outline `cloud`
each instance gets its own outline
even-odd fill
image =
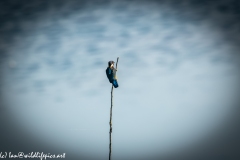
[[[119,88],[114,90],[114,111],[116,131],[115,138],[117,147],[116,154],[120,156],[127,144],[132,153],[128,152],[127,156],[143,156],[151,153],[156,155],[160,151],[155,149],[161,147],[161,151],[172,152],[186,143],[186,147],[207,135],[214,132],[213,128],[220,125],[233,110],[232,104],[236,102],[236,95],[239,83],[238,65],[240,58],[235,54],[238,49],[232,41],[237,43],[239,39],[235,36],[229,40],[227,36],[240,34],[237,28],[239,24],[235,19],[238,15],[233,14],[224,6],[218,8],[216,3],[205,1],[174,3],[177,1],[140,1],[119,1],[103,2],[98,5],[92,2],[75,1],[43,2],[32,2],[26,5],[21,2],[12,1],[13,4],[0,2],[6,6],[6,10],[2,11],[0,19],[2,23],[0,27],[3,34],[0,38],[0,50],[4,51],[5,56],[1,56],[1,75],[1,91],[13,114],[23,126],[25,130],[31,133],[40,140],[50,140],[59,146],[63,144],[61,140],[67,137],[69,141],[64,142],[64,149],[69,150],[80,147],[84,153],[89,151],[82,146],[95,146],[94,152],[104,157],[100,152],[105,153],[105,149],[96,147],[96,142],[102,145],[107,144],[107,136],[104,131],[108,130],[108,121],[110,102],[110,84],[106,77],[105,70],[110,59],[116,61],[116,57],[120,57],[118,68]],[[71,128],[87,128],[86,133],[78,135],[65,129],[57,138],[53,133],[63,126]],[[98,130],[98,136],[89,134],[88,125]],[[11,13],[10,7],[18,6],[18,10]],[[41,119],[31,114],[35,112],[41,115]],[[43,127],[50,132],[41,131],[38,126]],[[153,148],[141,147],[142,143]],[[4,14],[9,14],[5,20]],[[229,27],[234,29],[228,32]],[[78,138],[78,143],[73,142]],[[6,20],[10,17],[10,22]],[[27,112],[30,116],[26,116]]]

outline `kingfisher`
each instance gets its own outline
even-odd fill
[[[106,70],[106,74],[108,79],[110,83],[112,83],[115,88],[117,88],[119,86],[118,83],[116,73],[117,69],[114,68],[114,66],[115,62],[113,61],[109,61],[108,64],[108,66]]]

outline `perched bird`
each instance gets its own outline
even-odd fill
[[[116,88],[120,85],[118,85],[116,73],[117,69],[114,68],[114,63],[116,62],[112,61],[109,61],[108,64],[108,66],[106,70],[106,74],[108,79],[110,83],[112,83],[115,88]]]

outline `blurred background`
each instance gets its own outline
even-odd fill
[[[201,0],[161,0],[157,1],[149,0],[137,0],[133,1],[117,0],[98,0],[94,1],[72,0],[45,1],[35,0],[1,0],[0,5],[0,142],[0,152],[24,153],[39,152],[54,154],[66,153],[66,160],[84,159],[108,159],[109,149],[109,124],[111,100],[111,85],[108,80],[105,72],[108,61],[119,59],[117,72],[119,87],[114,90],[112,146],[112,159],[117,160],[161,159],[168,160],[213,160],[240,159],[239,97],[240,93],[240,57],[239,53],[240,35],[240,2],[236,0],[221,0],[215,1]]]

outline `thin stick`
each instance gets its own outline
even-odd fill
[[[111,93],[111,101],[110,116],[110,120],[109,125],[110,123],[110,129],[109,133],[110,137],[108,138],[110,138],[109,151],[109,160],[111,160],[111,149],[112,151],[111,144],[111,140],[112,126],[112,114],[113,100],[113,86],[112,84]],[[117,70],[117,66],[119,57],[117,59],[116,68]]]

